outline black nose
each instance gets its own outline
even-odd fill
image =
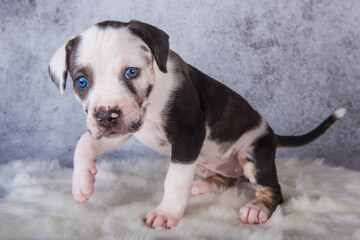
[[[95,116],[95,117],[99,125],[103,127],[111,127],[115,126],[121,114],[121,112],[119,108],[108,108],[106,111],[105,107],[101,107],[96,111]]]

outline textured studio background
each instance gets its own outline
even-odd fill
[[[300,134],[312,129],[337,108],[345,107],[348,111],[344,118],[335,124],[324,136],[306,147],[278,150],[278,157],[297,156],[301,159],[323,157],[330,164],[360,169],[360,22],[360,0],[334,0],[238,0],[164,1],[158,0],[146,1],[111,0],[95,1],[0,0],[0,163],[16,159],[29,159],[36,158],[57,159],[71,165],[73,152],[78,139],[85,130],[85,116],[72,94],[71,83],[62,97],[48,77],[47,64],[54,53],[66,40],[96,23],[108,19],[124,21],[135,19],[156,25],[170,35],[170,46],[188,62],[209,75],[225,83],[243,96],[263,115],[278,134]],[[134,139],[106,155],[107,158],[127,159],[131,156],[156,156],[153,152]]]

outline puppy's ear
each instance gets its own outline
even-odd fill
[[[141,22],[133,20],[129,22],[128,27],[130,31],[134,34],[138,36],[147,44],[155,58],[157,64],[160,70],[165,73],[168,71],[166,66],[169,50],[169,40],[168,42],[169,36],[165,32],[151,25]]]
[[[78,35],[77,37],[73,38],[63,45],[56,51],[51,60],[48,67],[49,74],[53,82],[59,90],[62,95],[64,91],[66,86],[66,81],[69,68],[69,59],[75,44],[77,44],[79,40],[79,39]]]

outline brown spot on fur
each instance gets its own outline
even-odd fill
[[[145,51],[145,52],[149,52],[149,50],[145,45],[141,45],[141,49]]]
[[[253,147],[249,147],[242,151],[239,151],[237,154],[238,159],[243,169],[244,173],[244,175],[248,178],[251,183],[255,184],[256,182],[256,177],[255,179],[256,173],[256,168],[254,163],[249,161],[252,157]]]
[[[73,81],[73,90],[74,92],[78,97],[81,101],[84,101],[88,94],[89,90],[92,87],[93,83],[92,69],[88,66],[83,66],[78,64],[76,60],[77,58],[78,51],[78,47],[81,41],[81,37],[77,36],[69,41],[68,42],[66,46],[66,62],[67,68]],[[82,88],[78,86],[77,79],[82,76],[83,76],[87,79],[89,84],[86,88]]]
[[[251,203],[255,205],[263,205],[268,209],[271,211],[274,211],[277,206],[281,201],[281,195],[277,194],[276,190],[272,189],[272,188],[259,185],[255,185],[256,193],[255,191],[256,198]]]
[[[208,183],[211,184],[215,184],[218,188],[222,187],[227,188],[234,186],[236,182],[236,179],[234,178],[227,177],[220,175],[217,175],[213,176],[202,179],[203,181]]]
[[[195,170],[195,175],[196,175],[200,177],[205,178],[213,176],[217,175],[216,174],[216,173],[204,168],[197,166]]]
[[[152,61],[152,58],[147,55],[145,55],[143,56],[145,63],[146,67],[147,66],[151,65]]]
[[[91,67],[87,66],[76,66],[74,62],[70,62],[75,65],[71,65],[70,70],[70,74],[73,80],[73,90],[74,92],[82,101],[86,99],[87,96],[89,91],[93,85],[93,75]],[[88,86],[84,88],[81,88],[78,84],[77,79],[82,76],[83,76],[87,79],[88,83]]]
[[[153,85],[149,84],[146,89],[145,92],[145,98],[148,98],[153,88]]]

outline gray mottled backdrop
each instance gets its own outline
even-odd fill
[[[47,76],[47,65],[54,52],[69,38],[99,21],[110,19],[124,21],[136,19],[158,26],[169,34],[171,48],[177,52],[188,62],[209,75],[225,83],[242,95],[264,115],[277,134],[301,134],[313,128],[338,107],[347,107],[347,115],[318,140],[308,146],[294,149],[281,149],[277,152],[279,157],[296,156],[302,159],[324,157],[327,163],[360,169],[360,112],[360,1],[356,0],[298,0],[235,0],[167,1],[91,0],[87,1],[1,0],[0,6],[0,162],[28,158],[42,158],[57,159],[66,164],[71,164],[75,144],[85,129],[85,116],[72,94],[71,83],[62,97]],[[124,159],[134,155],[153,158],[156,154],[134,139],[105,157]]]

